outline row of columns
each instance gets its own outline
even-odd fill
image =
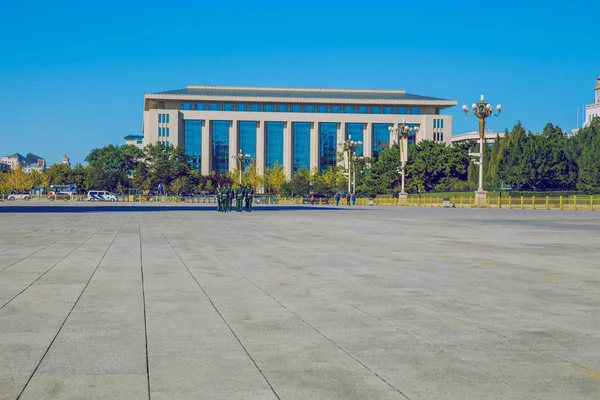
[[[202,123],[202,153],[201,170],[204,175],[208,175],[212,167],[212,131],[211,120],[205,119]],[[294,156],[293,147],[293,121],[285,121],[283,132],[283,158],[282,163],[286,174],[290,179],[293,169],[293,160]],[[256,158],[257,172],[261,175],[265,173],[266,151],[266,135],[265,126],[267,121],[257,121],[256,132]],[[310,122],[310,169],[319,168],[320,157],[319,122]],[[237,166],[235,157],[239,150],[239,122],[233,119],[230,123],[229,132],[229,171],[234,170]],[[363,132],[363,155],[370,157],[373,153],[373,146],[372,123],[364,123]],[[346,139],[346,123],[337,123],[336,135],[338,152],[343,151],[343,146],[339,144]],[[389,142],[392,143],[392,137]]]

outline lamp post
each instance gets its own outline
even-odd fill
[[[365,158],[362,156],[357,156],[354,154],[352,158],[353,168],[353,189],[352,193],[356,193],[356,163],[363,160]]]
[[[483,191],[483,143],[485,128],[485,119],[489,117],[493,114],[493,107],[484,101],[484,95],[482,94],[480,98],[480,103],[472,103],[472,112],[479,120],[479,143],[480,153],[469,153],[469,156],[477,157],[475,158],[474,163],[479,166],[479,180],[478,189],[475,193],[477,198],[485,201],[487,192]],[[494,115],[497,116],[501,113],[502,107],[499,103],[496,107],[497,111]],[[469,114],[469,110],[467,106],[463,104],[462,109],[467,116]],[[480,161],[475,161],[478,157]]]
[[[391,133],[399,137],[400,156],[401,166],[401,191],[399,195],[400,198],[406,198],[407,194],[405,191],[405,173],[406,165],[408,158],[408,137],[410,133],[418,133],[420,127],[416,126],[410,126],[406,124],[406,120],[404,118],[401,124],[396,123],[388,128]]]
[[[362,146],[362,141],[355,141],[351,139],[350,135],[347,140],[343,142],[337,143],[343,147],[343,151],[346,153],[348,165],[348,193],[351,193],[351,170],[352,156],[356,148]]]
[[[239,153],[236,154],[232,156],[232,158],[236,158],[239,171],[239,181],[240,187],[242,184],[242,179],[243,161],[250,158],[250,154],[244,154],[242,150],[243,149],[240,149]]]

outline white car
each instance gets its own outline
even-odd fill
[[[87,196],[87,200],[90,201],[108,201],[113,202],[117,201],[117,197],[111,193],[107,191],[89,191]]]
[[[29,194],[10,194],[7,196],[7,200],[10,201],[20,200],[29,201],[31,197]]]

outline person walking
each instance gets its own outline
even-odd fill
[[[351,200],[351,196],[350,193],[346,193],[346,198],[347,206],[350,206],[351,205],[350,200]]]
[[[246,210],[247,212],[251,212],[253,200],[254,191],[252,187],[249,184],[246,189]]]
[[[223,202],[222,185],[219,183],[216,190],[217,203],[218,207],[218,212],[222,212],[223,210],[222,208]]]
[[[244,191],[244,187],[241,185],[239,185],[236,190],[235,195],[236,193],[236,212],[242,212],[242,205],[245,192]]]
[[[352,206],[355,206],[356,198],[355,193],[352,193],[351,198]]]
[[[340,193],[338,193],[340,192],[336,193],[334,197],[335,201],[336,207],[339,206],[340,197]]]
[[[230,185],[227,185],[224,191],[224,197],[223,211],[226,212],[231,211],[230,207],[231,191]]]
[[[314,205],[315,197],[314,199],[314,194],[311,194],[310,199],[311,205]]]

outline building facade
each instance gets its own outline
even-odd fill
[[[594,117],[600,117],[600,75],[596,81],[594,87],[594,103],[586,106],[586,110],[585,125],[583,126],[588,126],[591,122]]]
[[[139,149],[143,149],[144,143],[143,145],[143,140],[144,136],[142,135],[129,135],[124,137],[126,146],[127,145],[132,145],[138,147]]]
[[[452,134],[451,141],[452,144],[457,144],[471,140],[479,142],[479,131],[472,131],[453,135]],[[484,134],[484,139],[491,145],[498,136],[502,138],[505,134],[505,132],[501,132],[485,131]]]
[[[456,105],[457,101],[409,94],[401,90],[312,89],[204,86],[189,86],[184,89],[144,95],[143,145],[160,142],[166,145],[183,146],[186,153],[195,160],[194,167],[205,176],[212,171],[227,172],[237,168],[236,154],[241,151],[255,161],[260,174],[276,163],[282,165],[288,178],[300,168],[324,170],[338,163],[337,154],[343,149],[340,143],[349,138],[364,144],[356,150],[357,155],[376,158],[379,151],[392,145],[398,139],[387,130],[393,123],[406,123],[420,128],[417,134],[409,137],[409,141],[416,142],[426,139],[451,143],[452,119],[450,115],[441,114],[442,110]]]

